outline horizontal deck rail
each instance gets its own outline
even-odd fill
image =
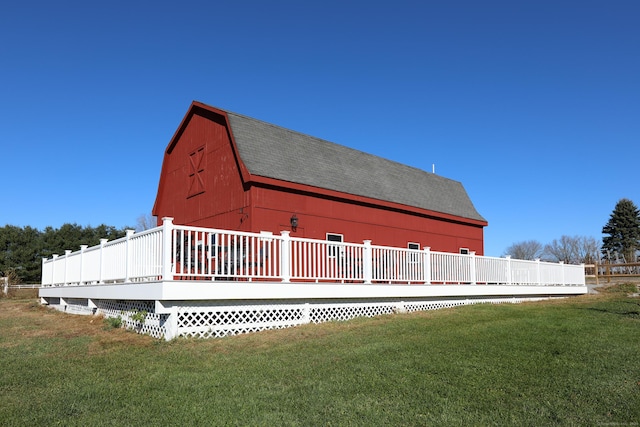
[[[223,280],[305,282],[328,282],[374,284],[486,284],[511,285],[585,286],[585,265],[578,265],[478,256],[474,253],[462,254],[435,252],[426,247],[421,250],[371,245],[371,240],[360,243],[337,242],[291,237],[286,230],[279,235],[175,225],[170,218],[163,218],[163,226],[137,233],[130,230],[125,237],[113,241],[101,240],[100,244],[93,247],[81,246],[79,251],[66,250],[64,255],[42,260],[42,286],[90,285],[112,283],[128,283],[182,280]]]

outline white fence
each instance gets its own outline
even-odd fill
[[[574,265],[478,256],[474,254],[460,254],[433,252],[427,247],[421,250],[375,246],[369,240],[361,244],[325,241],[290,237],[287,230],[278,235],[173,225],[171,218],[165,218],[162,226],[139,233],[129,231],[124,238],[108,242],[104,240],[96,247],[82,246],[78,252],[66,251],[64,255],[42,260],[42,286],[54,286],[146,282],[166,280],[235,280],[258,281],[416,284],[487,284],[512,285],[585,286],[584,265]]]

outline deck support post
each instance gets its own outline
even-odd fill
[[[311,323],[311,310],[310,305],[309,303],[305,303],[303,309],[303,314],[302,323],[305,324]]]
[[[170,313],[166,321],[165,326],[165,340],[168,341],[172,340],[177,337],[178,331],[178,307],[174,304],[170,309]]]

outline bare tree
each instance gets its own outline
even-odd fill
[[[533,260],[538,259],[542,256],[543,252],[543,245],[539,241],[533,240],[524,241],[515,243],[508,247],[505,251],[504,255],[510,255],[513,259]]]
[[[578,248],[579,262],[587,264],[593,264],[599,261],[600,245],[598,241],[594,237],[590,237],[582,236],[579,243]]]
[[[599,250],[599,245],[595,238],[582,236],[569,236],[563,235],[559,240],[555,239],[549,244],[545,246],[545,255],[549,260],[558,262],[562,261],[566,263],[577,264],[583,263],[590,264],[596,262]]]
[[[142,214],[137,218],[136,225],[136,231],[142,231],[153,228],[157,227],[157,218],[151,214]]]
[[[576,263],[578,257],[577,238],[564,235],[559,240],[555,239],[550,243],[545,246],[544,252],[547,258],[553,261],[569,263]]]

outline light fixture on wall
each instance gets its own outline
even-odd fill
[[[294,232],[297,230],[298,224],[298,216],[297,218],[296,214],[293,214],[290,219],[290,223],[292,231]]]
[[[244,211],[244,207],[241,207],[239,211],[240,216],[241,214],[240,220],[240,224],[244,224],[243,223],[247,218],[248,220],[249,215],[248,213]]]

